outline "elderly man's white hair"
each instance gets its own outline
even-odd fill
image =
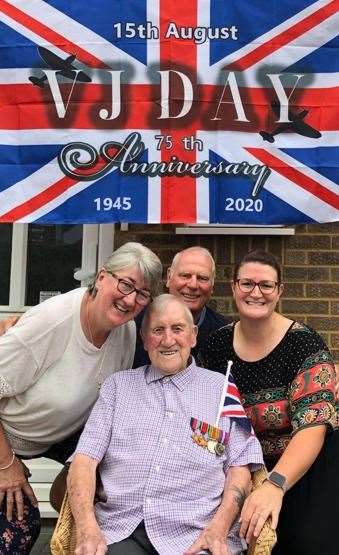
[[[154,299],[147,308],[143,317],[141,327],[142,333],[145,334],[148,328],[151,315],[155,312],[163,312],[167,309],[168,305],[174,302],[180,305],[183,309],[185,316],[185,318],[190,327],[194,327],[194,322],[193,317],[191,312],[185,303],[181,299],[176,296],[171,294],[166,293],[158,296],[154,298]]]
[[[215,262],[213,257],[209,250],[203,247],[197,246],[192,246],[178,252],[173,258],[171,265],[169,269],[171,271],[175,270],[176,265],[179,263],[180,259],[184,254],[189,253],[195,253],[195,252],[205,256],[210,259],[211,263],[212,271],[212,279],[214,282],[215,272]]]

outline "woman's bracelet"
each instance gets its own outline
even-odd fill
[[[0,467],[0,471],[8,469],[14,462],[15,458],[16,455],[14,451],[12,449],[12,458],[9,464],[3,467]]]

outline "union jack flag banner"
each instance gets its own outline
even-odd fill
[[[104,222],[174,223],[281,224],[338,221],[339,217],[338,185],[339,181],[339,0],[191,0],[179,2],[166,0],[0,0],[0,222],[79,223]]]
[[[225,377],[224,385],[220,401],[216,423],[218,427],[220,418],[225,416],[236,422],[248,433],[254,433],[251,423],[245,412],[243,405],[242,405],[239,391],[234,381],[231,371],[232,361],[228,361],[228,365]]]
[[[250,422],[241,403],[240,396],[239,392],[234,382],[232,375],[229,376],[227,391],[224,400],[224,405],[220,416],[226,416],[235,421],[244,429],[249,433],[251,433],[252,427]]]

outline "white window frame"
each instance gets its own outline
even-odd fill
[[[29,307],[25,305],[26,290],[27,258],[28,224],[14,223],[12,230],[12,244],[9,295],[9,305],[0,305],[0,312],[5,316],[6,313],[23,312]],[[114,224],[83,224],[83,231],[81,273],[84,275],[92,275],[96,273],[97,269],[101,267],[107,257],[113,252],[114,244]],[[86,280],[80,282],[84,284]]]

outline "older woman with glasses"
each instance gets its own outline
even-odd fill
[[[17,324],[0,338],[1,355],[0,368],[0,554],[28,554],[39,532],[39,515],[33,491],[27,481],[24,467],[20,460],[40,456],[48,457],[64,463],[74,450],[81,430],[98,396],[100,387],[104,379],[115,370],[127,369],[132,366],[136,337],[134,318],[151,300],[161,279],[162,267],[160,260],[152,251],[138,243],[127,243],[113,253],[88,289],[80,288],[52,298],[27,311]]]
[[[322,338],[310,327],[279,314],[276,309],[283,290],[280,267],[275,258],[268,253],[258,250],[247,254],[235,268],[232,286],[235,303],[239,314],[239,321],[225,326],[211,335],[201,353],[203,364],[208,368],[225,373],[228,359],[233,359],[232,373],[243,399],[245,409],[261,444],[269,474],[262,486],[248,497],[241,514],[241,532],[247,541],[258,535],[267,518],[271,517],[278,534],[278,542],[273,551],[274,555],[337,555],[339,551],[335,532],[337,523],[337,501],[339,497],[339,431],[333,431],[336,421],[336,412],[334,396],[335,372],[332,357]]]

